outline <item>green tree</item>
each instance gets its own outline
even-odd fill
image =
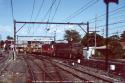
[[[121,40],[124,41],[125,41],[125,31],[123,31],[123,33],[121,35]]]
[[[81,35],[79,34],[80,33],[75,30],[66,30],[64,36],[64,40],[65,38],[68,42],[77,43],[81,41]]]
[[[82,39],[81,44],[84,46],[95,46],[95,33],[89,33],[88,35],[86,34]],[[102,36],[98,34],[96,34],[96,46],[100,46],[104,45],[104,40],[103,36]]]
[[[0,42],[0,48],[3,48],[4,42],[2,39]]]
[[[110,41],[108,46],[109,46],[110,53],[108,54],[110,54],[109,58],[114,59],[123,58],[124,57],[123,54],[124,50],[123,52],[123,47],[122,46],[118,40],[112,40],[114,41]]]
[[[111,41],[120,40],[120,37],[117,35],[113,35],[108,38],[110,42]]]
[[[7,36],[7,39],[15,39],[13,37],[9,36]]]

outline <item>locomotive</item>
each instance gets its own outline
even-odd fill
[[[82,46],[80,44],[76,44],[62,43],[55,43],[53,44],[46,44],[42,45],[42,55],[45,55],[50,56],[63,58],[70,59],[80,59],[84,58],[83,55]]]
[[[28,44],[26,48],[24,49],[26,53],[31,54],[37,54],[34,56],[40,56],[38,57],[43,56],[47,56],[56,57],[68,59],[83,59],[84,58],[83,55],[83,49],[82,45],[81,45],[78,43],[71,43],[73,44],[69,43],[60,42],[56,43],[58,42],[52,42],[49,44],[37,44],[37,42],[33,43],[29,43],[28,41]]]

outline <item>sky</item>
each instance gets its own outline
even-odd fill
[[[81,22],[85,23],[89,22],[90,29],[91,31],[95,30],[95,26],[97,27],[96,30],[99,31],[98,34],[105,36],[105,15],[106,7],[105,3],[101,0],[12,0],[13,4],[13,11],[14,19],[17,21],[30,21],[49,22],[72,22],[81,23]],[[54,36],[56,30],[56,39],[59,40],[63,39],[64,33],[65,30],[69,29],[73,29],[78,31],[82,37],[85,35],[85,31],[84,33],[76,24],[75,26],[71,25],[38,25],[34,24],[32,25],[26,24],[17,34],[17,35],[22,36],[26,36],[30,35],[35,36],[41,35],[39,36]],[[124,30],[125,32],[125,0],[119,0],[119,4],[111,3],[109,5],[109,24],[112,24],[110,25],[109,26],[109,36],[112,35],[116,34],[120,35]],[[12,13],[11,0],[0,0],[0,38],[4,40],[8,35],[13,36],[13,20]],[[24,24],[17,24],[17,30]],[[40,5],[43,4],[41,10],[40,9]],[[86,26],[82,26],[86,31]],[[38,13],[39,9],[41,11]],[[52,5],[53,2],[53,7]],[[102,15],[104,16],[99,16]],[[34,7],[33,5],[34,3]]]

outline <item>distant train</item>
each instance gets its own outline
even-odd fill
[[[33,54],[38,54],[34,56],[40,55],[38,56],[42,55],[46,56],[57,57],[71,59],[83,59],[84,58],[83,54],[83,50],[81,49],[83,49],[81,45],[80,44],[76,44],[62,43],[55,43],[51,44],[42,44],[41,47],[32,47],[31,45],[27,46],[24,50],[26,53]]]

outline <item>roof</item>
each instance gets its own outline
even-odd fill
[[[107,47],[105,46],[101,46],[99,47],[89,47],[89,49],[96,49],[94,48],[99,49],[105,49]],[[86,47],[85,46],[85,48],[86,48]]]

